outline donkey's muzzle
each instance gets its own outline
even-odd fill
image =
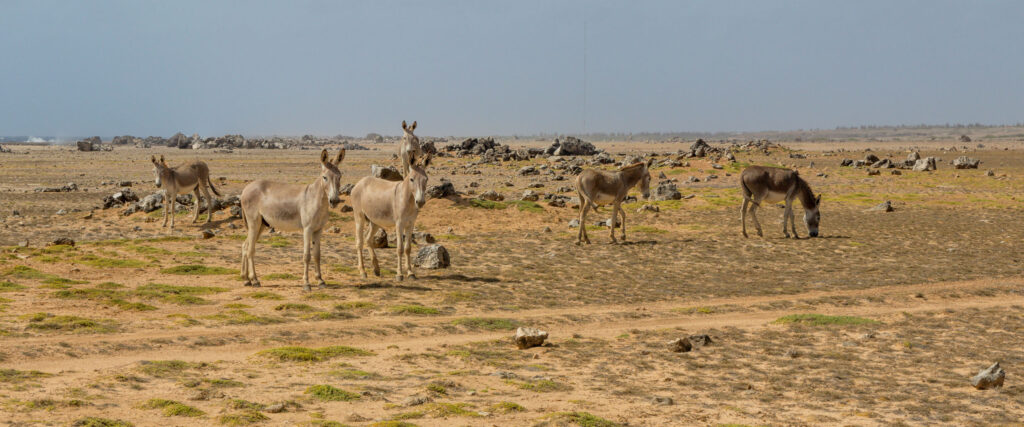
[[[814,232],[809,232],[810,237],[814,238],[819,236],[817,231],[812,231]]]
[[[331,208],[335,208],[340,202],[340,199],[336,198],[332,198],[334,199],[330,199],[329,202]]]

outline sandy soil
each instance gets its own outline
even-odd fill
[[[51,147],[18,147],[0,158],[0,417],[10,425],[67,425],[93,417],[142,425],[582,425],[985,425],[1018,423],[1024,416],[1024,387],[1015,378],[1024,359],[1024,278],[1019,274],[1024,227],[1020,223],[1024,153],[1010,146],[946,150],[953,144],[875,144],[872,153],[901,160],[915,146],[943,159],[937,172],[868,176],[864,169],[839,168],[841,158],[864,158],[848,145],[796,144],[798,151],[738,152],[738,162],[713,170],[710,160],[690,160],[689,167],[653,169],[678,182],[688,200],[654,203],[660,212],[636,212],[640,203],[627,205],[627,245],[608,245],[608,228],[593,227],[590,246],[573,246],[576,230],[567,226],[577,211],[546,205],[485,209],[472,205],[468,191],[496,190],[512,198],[538,182],[544,194],[572,184],[553,175],[517,177],[516,169],[547,159],[465,168],[473,159],[439,158],[429,171],[432,183],[447,177],[463,196],[429,201],[416,224],[450,250],[453,266],[445,270],[418,270],[418,281],[395,282],[395,249],[380,249],[384,277],[363,279],[356,273],[352,216],[335,209],[323,244],[327,290],[301,292],[301,235],[274,233],[260,241],[256,262],[264,287],[244,288],[236,270],[243,231],[226,210],[216,213],[212,225],[191,224],[191,213],[179,213],[175,231],[160,227],[159,213],[122,216],[119,209],[98,209],[103,197],[119,189],[110,181],[130,180],[140,196],[155,191],[148,156],[163,153],[172,164],[202,157],[223,194],[236,194],[253,178],[310,183],[317,170],[317,150],[192,151],[164,149],[82,153]],[[762,208],[765,238],[742,239],[739,232],[738,170],[748,163],[796,166],[823,197],[822,239],[782,239],[780,209]],[[375,151],[350,151],[342,167],[345,183],[355,183],[373,163],[395,164],[392,147],[377,146]],[[969,377],[998,360],[1008,373],[1004,388],[980,391],[970,386]],[[519,325],[543,328],[552,335],[547,346],[520,351],[508,339]],[[617,156],[654,152],[662,158],[685,144],[600,143]],[[668,351],[668,340],[707,333],[713,342],[684,353]],[[946,163],[962,153],[982,160],[981,170],[954,170]],[[34,188],[72,182],[81,189],[68,193],[37,193]],[[820,324],[785,321],[793,314],[827,314]],[[46,246],[58,236],[74,238],[76,246]],[[893,201],[894,213],[867,210],[885,200]],[[213,229],[215,238],[199,239],[201,229]],[[607,209],[587,219],[590,224],[609,215]]]

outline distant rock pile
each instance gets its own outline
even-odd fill
[[[545,155],[554,156],[589,156],[598,154],[599,150],[591,143],[584,141],[572,136],[569,136],[562,139],[555,139],[552,145],[547,148],[544,152]]]
[[[93,137],[77,141],[77,150],[82,152],[103,151],[113,151],[113,145],[103,145],[100,137],[95,136]]]
[[[918,152],[913,152],[908,155],[906,160],[901,161],[889,159],[880,159],[877,155],[868,153],[863,160],[845,159],[841,161],[840,166],[860,168],[861,167],[868,167],[876,169],[911,169],[915,171],[932,171],[937,169],[937,164],[940,159],[936,157],[930,157],[922,158]]]
[[[1,145],[0,146],[0,153],[11,153],[11,151],[10,149],[5,147]]]

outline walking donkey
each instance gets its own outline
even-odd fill
[[[761,202],[766,201],[770,203],[785,202],[785,208],[782,224],[783,232],[786,238],[791,237],[786,227],[790,224],[793,234],[793,238],[798,238],[792,206],[794,198],[798,197],[804,208],[804,222],[808,229],[810,237],[817,237],[819,232],[820,213],[819,209],[821,198],[820,194],[815,196],[807,182],[799,176],[798,172],[790,169],[758,166],[752,166],[747,168],[741,173],[740,180],[743,196],[741,216],[743,237],[748,237],[746,229],[746,217],[748,209],[756,227],[758,236],[763,236],[762,230],[756,215],[756,211],[760,206]]]
[[[614,233],[617,217],[621,214],[621,238],[625,242],[625,214],[621,206],[630,189],[639,183],[644,199],[649,198],[649,187],[651,178],[648,168],[651,161],[635,163],[621,168],[617,171],[604,171],[589,169],[583,171],[576,179],[576,187],[580,202],[579,232],[576,244],[591,243],[586,231],[586,215],[592,206],[596,212],[599,205],[613,204],[610,233],[613,245],[617,243]]]
[[[396,231],[398,254],[398,266],[396,279],[400,281],[405,277],[415,278],[410,259],[413,228],[419,212],[426,201],[426,187],[428,179],[425,170],[431,159],[429,155],[424,158],[412,156],[409,163],[410,171],[402,181],[391,181],[369,176],[363,178],[352,188],[350,201],[352,205],[355,222],[356,247],[358,259],[358,267],[363,278],[367,277],[363,257],[363,245],[381,228],[395,227]],[[381,274],[376,254],[372,245],[368,244],[375,277]]]
[[[323,150],[320,155],[321,169],[319,178],[309,185],[279,183],[265,180],[253,181],[245,187],[241,195],[242,218],[248,232],[247,237],[242,246],[241,271],[246,286],[260,287],[254,266],[255,244],[264,230],[271,227],[280,231],[303,231],[303,290],[310,291],[309,270],[311,255],[315,263],[315,278],[320,289],[326,286],[321,273],[320,253],[322,232],[329,218],[328,202],[333,209],[340,201],[339,194],[341,173],[338,167],[346,155],[343,148],[332,162],[327,150]]]
[[[423,154],[419,142],[418,137],[412,133],[418,125],[416,121],[409,127],[403,120],[402,127],[404,133],[399,148],[399,153],[402,163],[402,171],[403,177],[408,176],[411,164],[414,158],[421,158]]]
[[[155,155],[150,158],[154,165],[155,181],[157,188],[165,187],[164,201],[164,217],[163,226],[168,226],[168,216],[170,216],[170,228],[174,229],[174,214],[177,194],[186,194],[194,191],[196,209],[193,223],[197,222],[199,217],[200,190],[207,201],[207,223],[212,222],[213,210],[213,202],[209,189],[217,196],[221,195],[213,185],[210,179],[208,166],[203,161],[195,161],[189,164],[175,167],[168,167],[162,154],[158,161]]]

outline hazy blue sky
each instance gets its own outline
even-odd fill
[[[478,1],[80,1],[0,0],[0,135],[169,135],[179,131],[207,136],[223,134],[398,134],[401,120],[419,120],[422,135],[572,133],[584,131],[584,24],[586,28],[586,131],[707,131],[826,128],[839,125],[968,122],[1009,123],[1024,121],[1024,2],[1020,1]]]

